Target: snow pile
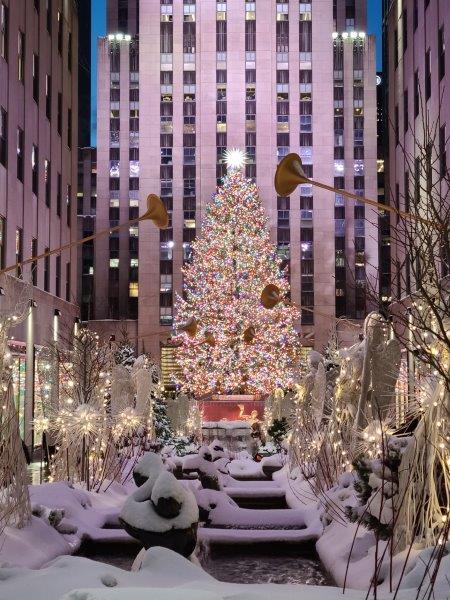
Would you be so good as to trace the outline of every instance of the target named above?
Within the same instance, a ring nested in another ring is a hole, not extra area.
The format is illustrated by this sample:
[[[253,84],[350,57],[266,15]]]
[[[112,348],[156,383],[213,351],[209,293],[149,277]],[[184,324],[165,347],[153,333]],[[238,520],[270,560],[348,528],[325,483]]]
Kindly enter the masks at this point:
[[[80,557],[61,557],[41,570],[15,569],[0,569],[0,600],[7,600],[50,600],[215,600],[219,599],[236,600],[259,600],[269,598],[273,600],[338,600],[342,598],[342,589],[335,587],[295,585],[257,584],[231,584],[219,582],[191,562],[165,548],[152,548],[145,553],[139,572],[130,572]],[[450,560],[447,556],[436,585],[435,598],[440,599],[448,597],[448,585],[443,574],[450,569]],[[400,590],[397,600],[407,600],[417,597],[414,587]],[[366,592],[355,590],[347,590],[345,596],[349,600],[364,600]],[[382,591],[378,595],[379,600],[392,599],[392,595]]]
[[[17,565],[38,568],[47,562],[62,554],[70,554],[76,551],[85,539],[100,541],[125,541],[131,538],[122,530],[103,528],[108,524],[117,524],[119,513],[127,496],[127,490],[119,484],[113,483],[103,493],[88,492],[63,481],[29,486],[33,516],[30,523],[22,529],[6,528],[0,536],[0,564]]]
[[[243,459],[232,460],[228,467],[228,472],[232,477],[250,479],[261,479],[265,477],[262,471],[261,467],[261,463],[256,462],[250,459],[245,460]]]

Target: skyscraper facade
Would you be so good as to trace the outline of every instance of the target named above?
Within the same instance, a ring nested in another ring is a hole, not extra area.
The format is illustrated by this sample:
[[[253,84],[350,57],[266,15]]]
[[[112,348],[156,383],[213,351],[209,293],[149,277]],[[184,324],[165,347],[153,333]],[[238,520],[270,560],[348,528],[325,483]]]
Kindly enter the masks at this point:
[[[427,201],[427,194],[424,190],[439,183],[442,199],[448,195],[448,169],[447,154],[450,125],[450,85],[447,43],[450,29],[450,3],[445,0],[385,0],[383,7],[384,60],[387,91],[386,98],[386,129],[388,154],[386,158],[386,190],[391,202],[402,211],[416,210],[420,203]],[[396,299],[408,296],[415,288],[414,274],[402,244],[395,244],[394,238],[392,250],[392,294]],[[430,179],[424,168],[423,155],[428,144],[432,149],[430,156]],[[448,266],[442,261],[442,275],[448,275]],[[396,226],[396,215],[391,217],[391,228]]]
[[[110,4],[110,30],[107,38],[99,40],[98,92],[97,227],[106,227],[144,212],[148,193],[161,194],[171,217],[169,229],[159,232],[148,222],[96,243],[94,305],[95,319],[109,319],[110,330],[120,327],[120,319],[132,319],[129,326],[140,347],[158,357],[165,352],[172,328],[175,295],[182,293],[182,265],[191,259],[191,243],[199,232],[209,199],[226,171],[223,154],[227,148],[240,148],[247,153],[246,175],[256,181],[269,218],[271,236],[290,279],[292,300],[305,307],[298,328],[303,344],[321,349],[337,316],[362,319],[366,313],[365,278],[375,279],[378,260],[376,214],[362,203],[349,202],[340,194],[331,194],[308,184],[299,186],[289,199],[277,197],[272,181],[278,163],[288,152],[299,152],[308,177],[373,198],[377,198],[376,89],[374,39],[366,33],[366,1],[316,0],[312,2],[261,0],[257,2],[201,0],[162,0],[158,2],[139,2],[138,36],[133,28],[119,30],[117,1]],[[129,3],[128,15],[135,14],[134,3]]]
[[[77,83],[78,17],[75,3],[64,0],[0,0],[0,269],[72,241],[76,237],[75,202],[77,167],[77,128],[78,96]],[[14,391],[19,412],[22,435],[31,446],[33,412],[39,401],[34,392],[34,377],[39,348],[53,339],[60,319],[71,323],[77,314],[76,299],[76,250],[72,249],[14,270],[12,282],[7,286],[2,278],[6,294],[0,298],[0,308],[14,305],[13,296],[20,299],[25,281],[32,287],[26,292],[34,297],[26,322],[11,330],[9,343],[12,357]]]

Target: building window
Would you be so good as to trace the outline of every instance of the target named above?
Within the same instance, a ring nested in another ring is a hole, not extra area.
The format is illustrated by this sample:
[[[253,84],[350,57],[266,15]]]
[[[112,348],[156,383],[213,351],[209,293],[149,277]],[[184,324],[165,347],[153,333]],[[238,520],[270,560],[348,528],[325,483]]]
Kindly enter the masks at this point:
[[[51,86],[51,76],[48,74],[46,74],[45,85],[45,93],[46,111],[46,115],[47,119],[51,120],[51,91],[52,93]]]
[[[8,51],[8,7],[4,4],[0,2],[0,55],[6,62],[8,57],[7,55]]]
[[[404,121],[403,126],[404,124],[404,132],[406,133],[408,129],[409,124],[408,107],[408,90],[404,90],[403,103],[403,113]]]
[[[7,161],[7,113],[2,106],[0,108],[0,164],[6,167]]]
[[[139,294],[139,283],[137,282],[129,282],[129,297],[132,298],[137,298]]]
[[[57,113],[57,131],[60,136],[61,136],[62,132],[62,93],[58,92]]]
[[[57,173],[57,185],[56,206],[56,211],[58,216],[60,217],[61,215],[62,193],[62,178],[61,173]]]
[[[216,49],[218,53],[227,53],[227,20],[216,20]]]
[[[31,273],[32,285],[35,286],[37,285],[38,270],[38,261],[33,261],[31,264]],[[31,256],[33,257],[37,256],[38,250],[37,240],[36,238],[32,238],[31,247]]]
[[[394,31],[394,65],[396,69],[398,65],[398,31],[396,28]]]
[[[414,193],[414,199],[417,208],[420,202],[421,190],[421,178],[422,174],[421,169],[421,161],[420,157],[416,157],[414,163],[414,187],[415,185]]]
[[[38,105],[39,101],[39,59],[38,55],[34,54],[33,55],[32,72],[33,82],[32,80],[33,98]]]
[[[413,28],[415,32],[418,26],[418,0],[414,0],[413,11]]]
[[[55,277],[55,293],[57,297],[60,297],[61,293],[61,256],[57,254],[55,264],[55,272],[56,270]]]
[[[4,217],[0,215],[0,269],[3,269],[5,265],[5,251],[6,231],[6,221]]]
[[[48,33],[51,34],[52,26],[52,5],[51,0],[46,0],[46,25]]]
[[[425,99],[428,100],[431,96],[431,51],[432,50],[428,49],[425,54]]]
[[[17,152],[17,178],[23,183],[24,165],[24,132],[19,126],[17,129],[17,142],[16,146]]]
[[[71,263],[67,261],[66,266],[66,276],[65,289],[65,293],[66,301],[70,302],[72,300],[71,297]]]
[[[289,20],[281,20],[276,22],[276,52],[281,54],[289,52]],[[278,13],[277,17],[281,14],[285,13]],[[306,23],[308,22],[303,22],[301,24]]]
[[[407,28],[408,30],[407,10],[405,9],[403,10],[402,19],[402,35],[403,53],[406,51],[408,42],[408,36],[407,38],[408,33]]]
[[[72,109],[68,108],[67,116],[68,120],[67,127],[67,144],[69,148],[69,150],[72,146]]]
[[[173,54],[173,26],[172,22],[161,22],[160,27],[160,54]]]
[[[16,262],[18,265],[16,269],[16,277],[21,278],[23,273],[21,264],[23,260],[23,231],[20,227],[16,229],[15,244],[15,254]]]
[[[447,173],[446,149],[447,140],[446,137],[446,126],[445,124],[440,127],[439,134],[439,153],[440,173],[440,177],[442,178],[446,177]]]
[[[19,29],[18,36],[18,77],[19,81],[23,82],[25,74],[25,67],[24,63],[25,59],[25,37],[23,33]]]
[[[50,283],[50,256],[45,256],[44,259],[44,291],[48,292],[49,291]],[[49,252],[50,250],[47,246],[44,250],[45,253]]]
[[[67,185],[66,198],[66,210],[67,208],[66,219],[67,224],[70,228],[71,223],[72,197],[72,189],[70,184]]]
[[[438,67],[439,81],[441,81],[445,74],[445,43],[444,30],[444,26],[440,26],[438,34]]]
[[[409,180],[409,171],[405,171],[404,176],[404,208],[405,212],[409,212],[410,210],[410,201]],[[399,218],[398,214],[397,217],[397,223],[399,219]]]
[[[51,201],[51,166],[50,161],[46,159],[44,162],[44,172],[45,194],[45,202],[47,207],[50,207]]]
[[[63,21],[62,16],[60,11],[57,12],[58,33],[58,38],[57,36],[58,44],[58,51],[60,55],[62,53],[63,37]]]
[[[38,150],[37,146],[33,145],[32,148],[31,158],[32,178],[32,191],[37,197],[38,193],[38,171],[39,165],[38,154]]]
[[[419,114],[420,104],[420,91],[419,74],[417,69],[414,74],[414,116],[415,120],[417,118]]]

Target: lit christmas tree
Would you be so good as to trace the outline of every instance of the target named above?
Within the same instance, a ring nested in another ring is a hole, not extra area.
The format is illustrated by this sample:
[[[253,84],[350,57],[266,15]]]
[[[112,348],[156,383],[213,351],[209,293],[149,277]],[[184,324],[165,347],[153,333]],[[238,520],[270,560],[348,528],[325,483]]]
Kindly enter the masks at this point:
[[[280,270],[280,261],[270,241],[266,215],[259,199],[256,185],[244,177],[229,160],[229,172],[207,209],[200,236],[193,244],[193,261],[183,269],[185,298],[177,297],[175,325],[178,329],[194,318],[199,327],[195,336],[183,335],[183,344],[176,350],[176,357],[181,369],[179,381],[183,390],[199,395],[210,393],[269,393],[278,386],[285,387],[291,385],[296,378],[300,344],[294,325],[299,318],[299,311],[293,306],[281,303],[271,310],[263,308],[260,302],[261,293],[266,284],[276,284],[284,295],[288,294],[289,286],[286,276]]]

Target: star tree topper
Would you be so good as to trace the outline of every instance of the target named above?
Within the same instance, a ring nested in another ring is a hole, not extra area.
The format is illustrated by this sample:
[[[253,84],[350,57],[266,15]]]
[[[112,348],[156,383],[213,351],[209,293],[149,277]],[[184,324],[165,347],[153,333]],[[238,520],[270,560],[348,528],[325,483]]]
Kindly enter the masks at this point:
[[[226,150],[224,154],[225,162],[226,163],[228,172],[239,171],[244,167],[247,162],[247,157],[246,153],[242,150],[238,148],[232,148]]]

